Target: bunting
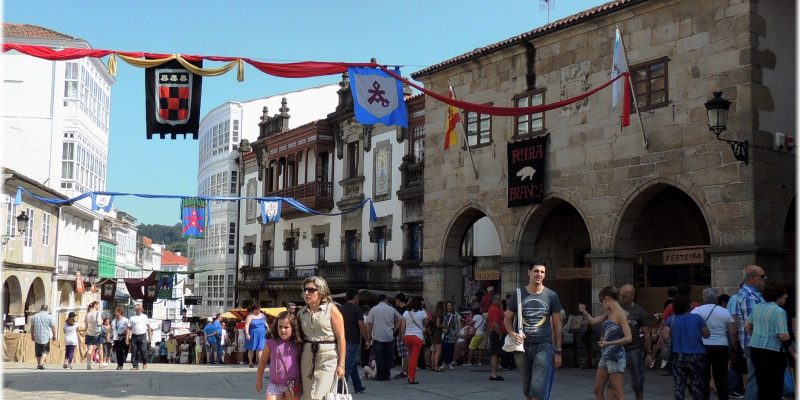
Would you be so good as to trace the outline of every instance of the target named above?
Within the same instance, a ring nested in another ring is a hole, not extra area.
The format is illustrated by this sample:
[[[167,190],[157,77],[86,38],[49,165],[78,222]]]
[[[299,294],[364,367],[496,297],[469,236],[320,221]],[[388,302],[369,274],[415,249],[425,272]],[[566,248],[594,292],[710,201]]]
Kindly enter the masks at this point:
[[[106,195],[94,193],[92,195],[92,210],[95,211],[102,210],[107,213],[111,211],[113,200],[113,195]]]
[[[175,279],[175,274],[168,272],[159,272],[156,279],[158,283],[157,292],[157,298],[162,299],[173,299],[173,291]]]
[[[271,222],[277,223],[280,218],[282,207],[282,200],[270,200],[268,201],[259,201],[260,204],[262,221],[265,225]]]
[[[354,102],[354,114],[357,121],[362,124],[372,124],[397,125],[403,127],[408,127],[408,117],[403,96],[402,83],[378,68],[371,68],[349,67],[348,72],[351,82],[351,91]],[[400,74],[399,68],[395,68],[395,73]]]
[[[178,60],[172,60],[150,68],[146,68],[145,76],[146,98],[146,111],[147,139],[152,139],[153,134],[160,134],[162,139],[169,133],[174,140],[178,134],[191,135],[194,139],[198,139],[200,112],[200,103],[202,88],[202,78],[188,70]],[[202,60],[190,63],[198,68],[202,68]]]
[[[181,202],[182,236],[185,238],[204,238],[205,234],[205,230],[207,223],[207,201],[199,198],[184,198]]]

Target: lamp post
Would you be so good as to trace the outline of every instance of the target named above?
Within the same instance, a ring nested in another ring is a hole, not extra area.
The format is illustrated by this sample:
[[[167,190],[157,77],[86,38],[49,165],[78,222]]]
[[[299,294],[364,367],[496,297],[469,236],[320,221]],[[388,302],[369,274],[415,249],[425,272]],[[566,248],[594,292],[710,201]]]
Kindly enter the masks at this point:
[[[731,102],[723,98],[721,90],[713,92],[714,97],[705,103],[708,117],[709,130],[715,134],[716,138],[729,144],[736,160],[742,161],[747,165],[749,156],[749,144],[748,140],[742,141],[731,140],[720,138],[721,133],[727,129],[727,121],[728,113]]]
[[[24,235],[28,228],[28,224],[29,218],[25,212],[26,211],[22,211],[16,218],[17,224],[17,229],[20,235]],[[12,230],[10,235],[2,235],[2,244],[5,245],[8,241],[16,236]]]

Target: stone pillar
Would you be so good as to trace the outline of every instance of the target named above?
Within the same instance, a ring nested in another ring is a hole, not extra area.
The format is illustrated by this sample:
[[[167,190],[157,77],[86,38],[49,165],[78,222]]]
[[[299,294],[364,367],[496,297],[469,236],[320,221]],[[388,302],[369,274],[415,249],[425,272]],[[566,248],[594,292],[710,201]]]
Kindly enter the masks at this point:
[[[728,249],[717,248],[707,250],[711,260],[711,286],[722,289],[725,293],[732,294],[736,292],[744,278],[744,268],[749,265],[760,265],[768,276],[769,281],[785,284],[792,284],[791,277],[791,271],[786,271],[784,266],[788,251],[787,249],[768,248],[748,249]]]
[[[439,262],[425,263],[421,264],[423,271],[423,298],[428,305],[433,305],[440,300],[451,300],[456,304],[460,304],[460,300],[463,294],[463,283],[464,279],[462,273],[463,263],[456,263],[444,261],[437,261]]]
[[[499,262],[501,279],[501,294],[504,296],[513,292],[516,288],[524,286],[528,284],[527,263],[517,258],[501,258]]]
[[[592,274],[592,296],[591,294],[593,315],[595,315],[602,312],[602,307],[598,301],[597,296],[602,288],[609,286],[620,286],[628,283],[633,284],[634,280],[634,267],[635,257],[628,254],[624,255],[615,253],[595,253],[587,255],[591,262]]]

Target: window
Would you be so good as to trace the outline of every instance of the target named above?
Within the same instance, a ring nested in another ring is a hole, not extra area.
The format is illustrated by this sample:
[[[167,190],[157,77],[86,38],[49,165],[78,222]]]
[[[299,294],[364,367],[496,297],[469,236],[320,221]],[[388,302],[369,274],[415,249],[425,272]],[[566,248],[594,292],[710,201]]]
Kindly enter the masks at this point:
[[[492,142],[491,133],[491,116],[486,114],[482,114],[475,112],[467,112],[466,117],[467,121],[465,125],[466,126],[468,142],[470,146],[476,146],[488,144]]]
[[[8,236],[12,236],[16,235],[17,224],[16,217],[16,206],[11,199],[7,204],[7,211],[6,230],[5,234]]]
[[[375,227],[373,231],[373,235],[375,244],[376,245],[375,258],[376,261],[384,261],[386,258],[386,246],[385,227]]]
[[[231,222],[229,223],[228,246],[235,246],[236,234],[236,224],[235,222]]]
[[[356,178],[359,174],[358,170],[359,166],[359,144],[356,140],[356,142],[347,143],[347,148],[348,178]]]
[[[408,223],[405,232],[406,238],[405,245],[406,245],[404,257],[406,259],[422,259],[422,241],[423,237],[422,228],[422,224],[418,222]]]
[[[314,235],[313,241],[312,243],[314,248],[316,249],[315,254],[315,262],[319,263],[323,261],[326,261],[325,254],[326,245],[325,240],[325,233],[319,233]]]
[[[358,261],[358,257],[357,238],[358,233],[357,230],[347,230],[345,233],[345,237],[347,256],[347,261]]]
[[[45,212],[43,216],[42,225],[42,246],[49,246],[50,232],[50,219],[51,215]]]
[[[663,58],[658,60],[653,61],[633,66],[630,68],[633,86],[636,98],[639,108],[645,110],[666,106],[669,102],[668,95],[667,66],[668,58]]]
[[[31,247],[33,242],[33,237],[34,217],[34,210],[31,208],[27,208],[26,214],[29,218],[28,223],[28,228],[24,235],[24,247]]]
[[[515,136],[525,135],[538,133],[544,131],[544,112],[519,116],[515,118],[515,128],[514,132]],[[544,89],[538,89],[536,90],[524,93],[515,97],[513,101],[515,106],[519,108],[540,105],[544,104]]]
[[[79,62],[67,62],[65,65],[65,82],[64,97],[72,99],[78,99],[79,92],[78,88],[79,80]]]
[[[271,241],[263,241],[261,248],[261,260],[260,260],[262,268],[269,268],[271,265],[271,261],[272,255],[271,253],[272,245]]]
[[[62,178],[67,179],[73,179],[74,173],[73,174],[74,165],[75,143],[68,142],[64,142],[62,146]]]
[[[237,195],[238,171],[231,171],[230,174],[230,194],[233,195]]]
[[[424,127],[424,123],[416,125],[412,125],[409,130],[410,134],[409,143],[409,155],[413,156],[413,163],[422,163],[424,159],[425,146]]]
[[[239,137],[239,120],[233,120],[232,125],[232,130],[231,134],[232,138],[232,142],[237,146],[236,149],[238,149]]]
[[[296,238],[293,236],[286,238],[284,244],[284,248],[286,251],[287,266],[295,266],[295,244]]]

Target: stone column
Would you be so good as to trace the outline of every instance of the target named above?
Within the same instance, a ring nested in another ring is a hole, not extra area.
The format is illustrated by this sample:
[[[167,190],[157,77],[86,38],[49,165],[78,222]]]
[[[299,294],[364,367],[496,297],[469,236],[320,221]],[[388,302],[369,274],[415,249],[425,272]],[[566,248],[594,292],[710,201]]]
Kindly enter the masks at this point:
[[[513,292],[517,288],[528,284],[527,267],[527,263],[518,258],[501,258],[499,262],[502,294],[504,296]]]
[[[463,263],[456,263],[445,261],[440,261],[429,263],[422,263],[421,266],[423,270],[423,298],[428,305],[433,305],[440,300],[453,300],[455,304],[460,304],[463,290],[462,288],[463,278],[462,273]]]
[[[787,283],[787,279],[790,279],[790,271],[785,271],[784,265],[788,250],[776,248],[739,249],[723,248],[715,248],[707,250],[711,260],[711,286],[722,289],[725,293],[732,294],[736,292],[744,278],[744,268],[749,265],[758,265],[762,267],[771,282]]]
[[[634,280],[634,267],[635,257],[629,254],[607,253],[590,253],[587,257],[591,261],[592,273],[592,305],[593,315],[602,312],[602,307],[596,298],[600,290],[607,286],[620,286],[628,283],[633,284]]]

